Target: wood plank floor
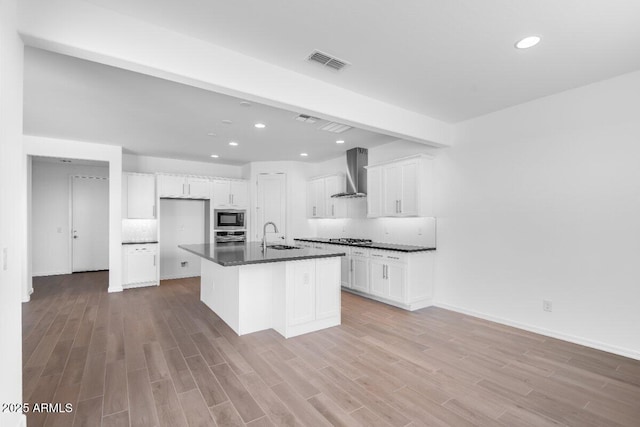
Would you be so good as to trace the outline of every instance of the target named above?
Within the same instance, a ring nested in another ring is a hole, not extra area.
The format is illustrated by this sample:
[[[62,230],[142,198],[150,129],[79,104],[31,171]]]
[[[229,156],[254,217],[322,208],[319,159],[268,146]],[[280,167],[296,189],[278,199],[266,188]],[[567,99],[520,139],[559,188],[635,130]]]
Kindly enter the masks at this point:
[[[28,413],[28,426],[268,426],[272,425],[453,426],[493,425],[500,426],[640,426],[640,362],[436,308],[407,312],[346,293],[342,295],[342,326],[286,340],[272,330],[239,337],[199,300],[199,279],[164,281],[161,286],[108,294],[106,272],[36,278],[32,301],[23,305],[24,402],[48,402],[73,403],[73,413]]]

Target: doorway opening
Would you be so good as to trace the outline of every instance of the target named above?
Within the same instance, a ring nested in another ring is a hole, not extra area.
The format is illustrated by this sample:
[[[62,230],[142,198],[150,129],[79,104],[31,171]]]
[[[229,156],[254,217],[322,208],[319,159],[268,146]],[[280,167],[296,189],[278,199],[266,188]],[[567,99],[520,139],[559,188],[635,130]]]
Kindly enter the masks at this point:
[[[54,276],[79,272],[109,270],[109,163],[105,161],[82,160],[36,156],[29,158],[29,208],[28,229],[30,244],[30,269],[33,277]]]

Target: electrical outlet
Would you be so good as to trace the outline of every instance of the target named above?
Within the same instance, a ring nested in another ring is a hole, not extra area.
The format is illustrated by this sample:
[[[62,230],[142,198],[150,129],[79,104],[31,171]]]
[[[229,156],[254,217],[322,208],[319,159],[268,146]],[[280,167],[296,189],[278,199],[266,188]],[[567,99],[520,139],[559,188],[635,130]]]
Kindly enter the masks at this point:
[[[57,233],[62,233],[62,227],[57,227]]]
[[[552,312],[552,303],[551,301],[543,300],[543,311],[550,312]]]
[[[180,263],[183,268],[188,266],[188,262],[186,261],[184,261]]]

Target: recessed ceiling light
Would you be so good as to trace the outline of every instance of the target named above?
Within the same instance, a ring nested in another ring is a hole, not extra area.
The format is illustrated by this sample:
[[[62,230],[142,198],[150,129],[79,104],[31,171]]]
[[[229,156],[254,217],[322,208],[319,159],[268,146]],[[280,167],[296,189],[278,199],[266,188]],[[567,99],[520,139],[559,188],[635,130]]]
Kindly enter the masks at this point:
[[[251,103],[250,103],[247,101],[241,101],[239,104],[244,107],[251,107]]]
[[[232,121],[228,119],[225,119],[220,121],[224,124],[232,124]]]
[[[529,36],[522,39],[515,44],[515,47],[519,49],[526,49],[534,46],[540,42],[541,38],[538,36]]]
[[[233,146],[238,146],[238,143],[233,141],[232,141],[228,143],[230,144],[228,145]]]
[[[217,136],[218,135],[213,132],[209,132],[208,134],[207,132],[207,135],[213,137]]]
[[[262,123],[258,123],[254,124],[254,127],[260,129],[262,129],[266,127],[266,125]]]
[[[336,143],[339,144],[344,144],[345,141],[343,140],[337,140]]]
[[[308,155],[307,153],[300,153],[300,156],[305,157],[309,156]]]
[[[209,157],[214,158],[219,158],[219,155],[215,154],[213,154]]]

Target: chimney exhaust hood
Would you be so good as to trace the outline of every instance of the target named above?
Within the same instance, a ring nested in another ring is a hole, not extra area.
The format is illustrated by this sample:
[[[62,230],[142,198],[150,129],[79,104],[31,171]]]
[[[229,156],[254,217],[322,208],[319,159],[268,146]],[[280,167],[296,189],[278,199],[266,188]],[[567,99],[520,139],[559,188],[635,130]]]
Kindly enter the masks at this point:
[[[357,198],[366,197],[367,187],[367,172],[365,168],[368,164],[368,149],[364,148],[353,148],[346,151],[347,169],[346,192],[331,195],[332,198]]]

